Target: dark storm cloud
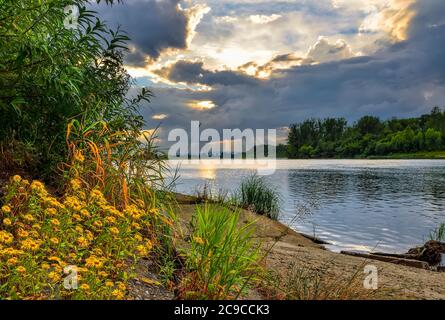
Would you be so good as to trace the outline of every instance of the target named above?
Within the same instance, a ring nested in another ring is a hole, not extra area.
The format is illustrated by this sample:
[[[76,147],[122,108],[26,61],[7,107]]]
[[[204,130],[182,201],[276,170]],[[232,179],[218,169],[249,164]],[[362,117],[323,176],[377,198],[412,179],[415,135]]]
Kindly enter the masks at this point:
[[[254,85],[259,81],[240,72],[230,71],[210,71],[205,69],[202,62],[179,61],[171,65],[161,69],[157,73],[162,76],[167,78],[172,81],[177,82],[184,82],[193,84],[216,85],[232,85],[249,84]]]
[[[131,38],[131,43],[134,47],[133,52],[129,53],[126,58],[126,63],[135,66],[142,66],[146,64],[147,58],[158,58],[162,51],[169,48],[182,49],[186,48],[187,44],[188,28],[188,21],[187,12],[178,7],[179,0],[132,0],[112,7],[104,5],[95,6],[94,9],[100,13],[100,16],[108,22],[110,26],[116,26],[120,25]]]
[[[213,90],[201,92],[188,90],[164,89],[156,89],[155,92],[159,99],[154,99],[153,106],[157,111],[171,115],[162,123],[166,130],[173,127],[188,127],[191,120],[200,120],[203,127],[226,128],[277,128],[311,117],[341,116],[353,121],[366,114],[373,114],[383,118],[412,116],[427,112],[435,105],[445,106],[445,25],[442,20],[445,15],[445,3],[436,1],[421,1],[416,6],[417,17],[413,20],[407,40],[389,46],[379,51],[375,55],[312,65],[300,66],[277,71],[268,80],[257,80],[234,71],[214,72],[206,70],[201,63],[179,62],[165,70],[165,74],[178,81],[209,84]],[[217,106],[211,110],[201,111],[192,110],[187,107],[187,100],[211,100]]]

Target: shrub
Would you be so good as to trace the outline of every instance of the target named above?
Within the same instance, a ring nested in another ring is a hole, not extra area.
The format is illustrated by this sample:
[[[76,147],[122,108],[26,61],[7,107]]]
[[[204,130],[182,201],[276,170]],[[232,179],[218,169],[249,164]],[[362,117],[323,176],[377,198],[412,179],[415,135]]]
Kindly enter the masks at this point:
[[[128,37],[119,30],[112,31],[101,21],[96,13],[85,8],[92,2],[118,3],[122,1],[104,0],[64,0],[42,1],[16,0],[1,2],[0,25],[0,69],[0,146],[7,150],[14,146],[13,152],[23,152],[19,149],[33,150],[34,159],[29,167],[41,176],[53,174],[58,163],[66,159],[67,151],[64,134],[68,121],[74,118],[89,125],[97,121],[105,121],[113,131],[125,130],[133,127],[142,128],[141,116],[137,111],[137,100],[126,97],[131,84],[131,80],[123,65],[123,53],[126,49]],[[67,17],[63,9],[70,4],[79,8],[78,28],[73,29],[64,27],[64,21]],[[148,99],[151,93],[144,89],[137,98]],[[20,141],[22,145],[13,142]]]
[[[180,291],[180,297],[190,299],[233,299],[245,293],[249,285],[254,281],[260,270],[257,264],[259,257],[258,253],[259,247],[255,245],[251,238],[253,230],[252,224],[247,224],[243,226],[238,226],[240,211],[231,212],[229,208],[207,204],[203,207],[197,207],[192,224],[193,230],[190,239],[190,248],[185,251],[187,276],[182,280]]]
[[[50,195],[43,184],[37,180],[30,183],[19,176],[14,176],[7,190],[2,208],[0,235],[0,297],[8,299],[123,299],[126,295],[126,282],[132,275],[132,267],[138,257],[148,255],[156,243],[153,233],[148,232],[152,229],[153,216],[160,214],[156,209],[147,212],[142,203],[137,201],[123,210],[117,209],[114,205],[107,201],[101,191],[97,189],[87,190],[81,180],[73,179],[64,193],[61,201]],[[78,274],[78,290],[69,290],[64,288],[64,269],[68,266],[76,266]]]
[[[278,218],[279,212],[279,206],[280,198],[278,193],[273,189],[267,185],[263,178],[254,175],[244,179],[241,183],[241,185],[235,195],[236,202],[242,207],[250,209],[258,214],[263,215],[275,220]]]

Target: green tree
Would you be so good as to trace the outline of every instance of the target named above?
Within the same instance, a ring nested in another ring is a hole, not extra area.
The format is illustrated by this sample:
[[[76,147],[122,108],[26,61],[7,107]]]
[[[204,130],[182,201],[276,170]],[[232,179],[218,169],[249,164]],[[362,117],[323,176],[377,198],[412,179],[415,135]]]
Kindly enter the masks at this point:
[[[442,136],[441,132],[436,130],[432,128],[428,128],[425,134],[425,145],[427,149],[427,150],[431,151],[438,150],[441,148],[442,144]]]
[[[53,0],[49,1],[27,0],[16,0],[12,1],[0,1],[0,113],[0,143],[3,149],[14,154],[18,152],[15,148],[25,145],[34,154],[33,164],[35,170],[51,172],[67,153],[65,138],[66,126],[69,120],[78,119],[87,125],[99,121],[105,121],[109,128],[116,132],[142,128],[142,119],[137,110],[137,103],[143,99],[148,100],[150,93],[145,89],[136,99],[127,99],[126,94],[130,86],[130,78],[123,66],[122,57],[128,37],[118,30],[114,31],[110,29],[97,17],[96,13],[85,8],[90,1],[82,0]],[[64,10],[68,5],[79,9],[78,28],[68,28],[66,24],[68,17]],[[108,4],[112,4],[113,0],[104,0]]]

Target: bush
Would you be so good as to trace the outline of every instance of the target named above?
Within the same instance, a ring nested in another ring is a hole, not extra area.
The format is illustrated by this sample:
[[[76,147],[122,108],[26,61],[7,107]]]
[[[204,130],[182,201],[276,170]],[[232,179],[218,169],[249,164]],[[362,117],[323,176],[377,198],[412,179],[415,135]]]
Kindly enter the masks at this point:
[[[26,150],[33,150],[34,158],[29,166],[36,174],[53,174],[58,163],[65,160],[68,151],[66,147],[64,134],[68,121],[76,119],[89,125],[97,121],[105,121],[113,132],[142,127],[142,120],[135,103],[139,98],[149,99],[149,92],[145,90],[136,100],[125,98],[132,81],[123,66],[123,55],[128,37],[118,30],[112,31],[98,18],[97,14],[84,8],[92,1],[84,0],[64,0],[42,1],[17,0],[15,1],[2,1],[0,19],[0,60],[4,63],[0,64],[0,147],[7,150],[14,146],[14,152],[21,152],[19,147],[26,146]],[[80,10],[78,28],[72,29],[64,27],[65,14],[63,9],[69,5],[77,6]],[[111,0],[96,1],[110,4],[120,2]],[[10,144],[17,140],[24,144]]]
[[[251,239],[253,231],[252,223],[242,226],[238,226],[240,213],[221,206],[207,204],[203,207],[197,207],[192,223],[192,233],[190,237],[190,248],[184,252],[186,256],[186,265],[187,275],[182,281],[180,288],[180,297],[188,299],[233,299],[244,294],[251,283],[255,281],[260,269],[257,264],[259,259],[258,248]]]
[[[263,178],[254,175],[243,180],[240,187],[235,195],[235,201],[238,205],[251,210],[258,214],[263,215],[275,220],[278,218],[280,208],[279,207],[280,198],[278,192],[267,185]]]
[[[64,194],[61,201],[50,195],[42,182],[36,181],[30,183],[19,176],[14,176],[7,190],[2,208],[0,235],[0,296],[5,299],[121,299],[126,297],[126,282],[132,275],[132,267],[138,257],[146,257],[157,242],[152,233],[147,233],[152,227],[153,217],[160,213],[155,209],[146,212],[143,202],[138,201],[123,210],[119,210],[111,203],[107,201],[101,191],[97,189],[87,190],[80,179],[72,179]],[[78,274],[78,290],[68,290],[63,285],[67,266],[76,266]]]

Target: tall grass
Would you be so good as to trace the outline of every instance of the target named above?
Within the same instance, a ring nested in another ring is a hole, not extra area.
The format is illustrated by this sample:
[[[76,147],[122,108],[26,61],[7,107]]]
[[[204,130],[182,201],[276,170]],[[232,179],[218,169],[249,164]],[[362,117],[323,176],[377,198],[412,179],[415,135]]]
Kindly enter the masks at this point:
[[[366,300],[376,298],[376,291],[364,289],[363,280],[361,276],[360,267],[350,276],[346,277],[328,275],[328,271],[331,261],[317,269],[311,269],[294,263],[290,265],[288,272],[282,277],[273,272],[266,278],[266,289],[263,290],[267,298],[272,299],[297,300]]]
[[[443,242],[445,239],[445,223],[441,223],[437,228],[430,232],[429,238],[432,240]]]
[[[245,293],[249,285],[254,281],[260,270],[258,266],[259,254],[259,246],[255,245],[251,238],[253,231],[252,224],[239,225],[240,211],[233,212],[226,207],[206,204],[202,207],[197,206],[195,215],[192,221],[193,232],[190,239],[190,247],[186,253],[186,266],[187,274],[181,284],[180,297],[188,299],[233,299]]]
[[[198,201],[198,203],[203,202],[208,202],[222,204],[231,204],[232,200],[230,196],[229,195],[228,191],[221,188],[215,190],[210,183],[206,182],[204,184],[197,187],[195,191],[195,195]]]
[[[258,214],[266,216],[274,220],[278,219],[280,206],[279,208],[280,197],[277,191],[266,184],[264,178],[254,175],[244,179],[241,184],[235,195],[236,202],[240,206],[251,210]]]

